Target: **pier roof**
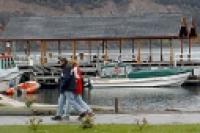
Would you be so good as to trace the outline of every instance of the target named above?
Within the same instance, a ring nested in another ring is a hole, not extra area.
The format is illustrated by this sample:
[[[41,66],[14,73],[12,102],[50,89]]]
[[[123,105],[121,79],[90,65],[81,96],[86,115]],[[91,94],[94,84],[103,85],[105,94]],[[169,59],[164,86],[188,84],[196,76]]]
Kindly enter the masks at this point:
[[[57,39],[64,40],[68,39],[71,40],[76,39],[83,40],[92,39],[96,40],[101,39],[106,39],[110,40],[118,38],[123,39],[132,38],[130,37],[145,39],[145,36],[156,38],[160,37],[175,38],[179,31],[180,17],[179,15],[165,14],[156,14],[150,15],[146,15],[127,17],[15,17],[11,18],[2,35],[0,39],[15,40],[25,39],[36,40],[48,39],[51,40],[59,40]]]

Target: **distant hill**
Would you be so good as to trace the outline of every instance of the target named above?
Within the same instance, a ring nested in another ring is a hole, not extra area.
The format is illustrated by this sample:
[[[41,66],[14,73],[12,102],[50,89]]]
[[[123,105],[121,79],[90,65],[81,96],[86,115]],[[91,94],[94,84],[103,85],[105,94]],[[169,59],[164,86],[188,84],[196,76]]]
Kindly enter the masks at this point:
[[[0,30],[4,28],[8,22],[11,17],[16,16],[27,16],[25,17],[34,16],[103,16],[119,16],[117,17],[124,16],[143,16],[143,14],[147,14],[152,15],[152,19],[154,14],[181,14],[186,15],[191,20],[191,16],[195,16],[198,24],[200,27],[200,17],[198,17],[200,10],[200,4],[199,0],[0,0]],[[174,20],[167,20],[166,23],[168,23]],[[165,30],[169,27],[165,27],[167,28],[161,30]],[[1,35],[1,30],[0,33]]]
[[[8,22],[9,18],[13,16],[78,16],[121,16],[140,15],[146,13],[180,13],[187,14],[195,16],[199,14],[200,4],[199,0],[0,0],[0,23],[4,25]]]

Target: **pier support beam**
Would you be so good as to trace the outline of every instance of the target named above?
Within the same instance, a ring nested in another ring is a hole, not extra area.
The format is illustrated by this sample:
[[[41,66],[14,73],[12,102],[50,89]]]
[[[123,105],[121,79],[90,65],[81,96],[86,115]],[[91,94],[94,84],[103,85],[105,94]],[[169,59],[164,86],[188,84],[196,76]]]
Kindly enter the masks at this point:
[[[105,40],[103,40],[102,43],[102,55],[101,57],[104,61],[105,59]]]
[[[61,56],[61,42],[62,41],[58,40],[58,55]]]
[[[160,61],[163,62],[163,43],[161,39],[160,42]]]
[[[149,40],[149,62],[152,62],[152,49],[151,40]]]
[[[88,48],[89,58],[90,64],[92,60],[92,49],[91,51],[92,48],[91,41],[88,41]]]
[[[31,47],[30,41],[27,41],[27,56],[30,56],[31,49],[30,51]]]
[[[132,42],[132,46],[131,44],[132,48],[132,59],[134,63],[136,59],[135,58],[135,48],[134,43],[135,43],[133,38]]]
[[[76,48],[77,50],[76,46],[77,47],[76,45],[77,43],[75,39],[73,42],[72,40],[72,49],[73,53],[72,57],[72,61],[76,61],[77,60],[76,53]]]
[[[181,38],[180,43],[181,47],[180,45],[181,49],[180,47],[181,50],[180,53],[181,51],[180,58],[181,63],[183,60],[183,38],[182,40]]]
[[[121,57],[122,55],[122,39],[120,39],[119,42],[119,48],[120,58],[123,58]]]
[[[191,53],[192,41],[190,37],[189,40],[189,50],[188,61],[191,62]]]
[[[138,43],[137,46],[138,44],[137,57],[137,62],[138,64],[141,63],[141,50],[140,45],[142,44]]]
[[[108,53],[107,40],[105,42],[105,51],[104,58],[104,62],[107,63],[108,59]]]
[[[106,53],[105,52],[105,40],[103,40],[102,43],[102,54]]]
[[[173,59],[173,50],[172,43],[172,39],[169,40],[170,44],[170,65],[173,65],[174,60]]]
[[[41,65],[43,65],[47,63],[46,53],[47,49],[47,45],[46,41],[42,40],[41,41],[40,48],[41,54],[40,61]]]

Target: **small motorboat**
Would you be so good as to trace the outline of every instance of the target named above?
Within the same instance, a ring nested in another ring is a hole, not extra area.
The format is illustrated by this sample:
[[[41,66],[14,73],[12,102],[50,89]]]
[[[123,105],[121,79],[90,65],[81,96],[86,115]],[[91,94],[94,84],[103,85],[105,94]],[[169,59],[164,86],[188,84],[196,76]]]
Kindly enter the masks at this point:
[[[19,87],[23,92],[24,90],[27,94],[31,94],[36,93],[36,92],[40,86],[40,84],[38,82],[34,81],[27,81],[23,83],[21,83],[16,87]]]
[[[101,73],[100,77],[97,77],[91,78],[91,82],[94,87],[149,87],[168,86],[180,86],[188,77],[191,74],[192,70],[190,69],[185,69],[180,67],[178,68],[172,68],[168,67],[168,68],[148,69],[137,70],[133,70],[132,67],[126,64],[120,64],[118,65],[114,64],[110,64],[105,66],[101,67]]]
[[[9,88],[5,91],[6,95],[12,96],[15,92],[15,89],[12,87]]]

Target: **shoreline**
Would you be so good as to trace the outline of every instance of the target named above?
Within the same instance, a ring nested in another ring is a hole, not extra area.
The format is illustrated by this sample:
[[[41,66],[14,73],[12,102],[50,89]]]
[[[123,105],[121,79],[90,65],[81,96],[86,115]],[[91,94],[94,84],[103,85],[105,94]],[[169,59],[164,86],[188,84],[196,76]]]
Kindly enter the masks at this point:
[[[31,115],[42,115],[47,116],[55,114],[57,106],[58,105],[41,104],[37,103],[33,103],[30,108],[26,107],[25,103],[23,102],[18,101],[0,94],[0,116],[9,115],[13,116],[26,115],[24,116]],[[121,111],[124,109],[119,108],[119,112],[117,113],[115,113],[115,111],[114,107],[110,106],[104,106],[90,105],[96,114],[132,114],[136,115],[145,114],[168,114],[182,114],[186,113],[189,114],[193,114],[195,113],[200,114],[200,110],[185,110],[180,108],[176,108],[166,109],[163,111],[147,110],[149,111],[143,110],[134,111],[130,112],[126,111]],[[72,111],[72,115],[76,115],[76,113],[73,109]]]

